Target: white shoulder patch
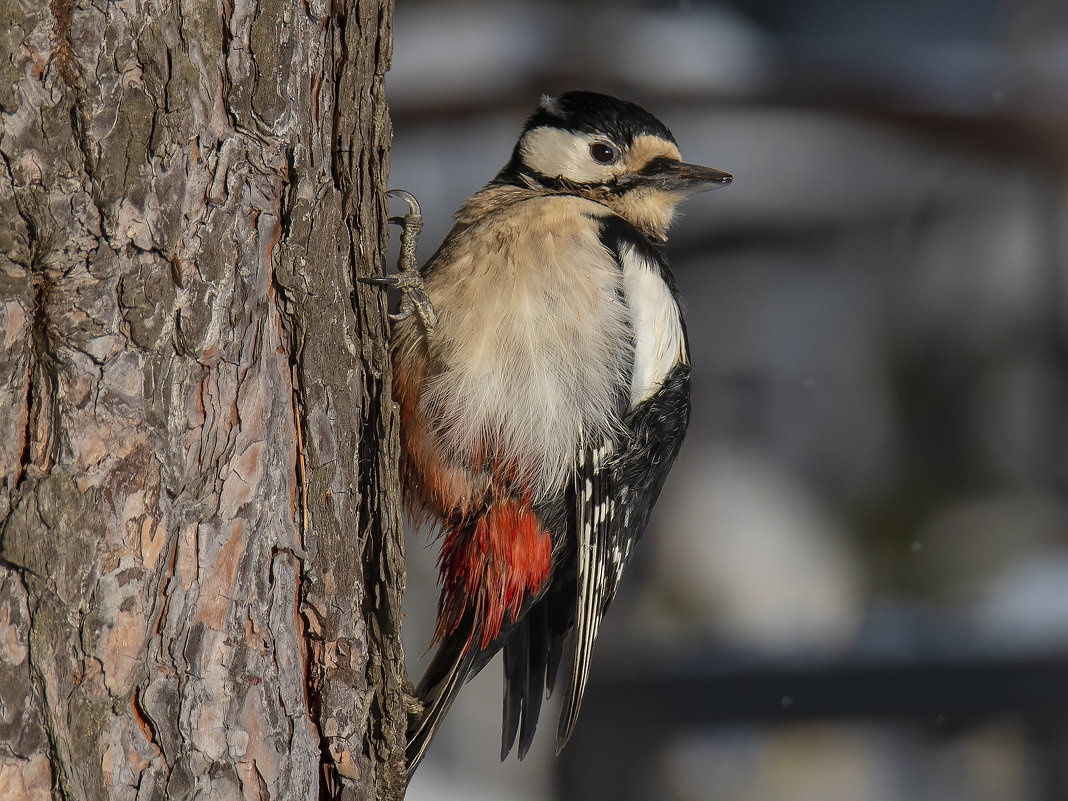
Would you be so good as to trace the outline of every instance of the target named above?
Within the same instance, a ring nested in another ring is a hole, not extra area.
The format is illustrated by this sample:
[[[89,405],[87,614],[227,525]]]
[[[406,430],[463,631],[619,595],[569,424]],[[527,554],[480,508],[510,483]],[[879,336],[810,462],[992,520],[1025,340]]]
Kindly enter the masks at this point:
[[[631,409],[655,394],[672,368],[678,363],[687,361],[687,356],[680,312],[669,288],[659,275],[658,270],[632,248],[628,246],[623,248],[621,255],[624,291],[630,314],[635,344],[633,371],[630,390]]]

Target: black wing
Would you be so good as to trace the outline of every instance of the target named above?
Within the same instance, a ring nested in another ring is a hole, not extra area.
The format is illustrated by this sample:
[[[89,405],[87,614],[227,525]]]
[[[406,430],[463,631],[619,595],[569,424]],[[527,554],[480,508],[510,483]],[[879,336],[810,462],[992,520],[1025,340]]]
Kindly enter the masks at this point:
[[[634,410],[628,419],[628,438],[606,460],[587,450],[576,474],[574,535],[576,539],[576,598],[574,635],[566,693],[557,735],[557,752],[565,746],[573,731],[588,678],[593,647],[601,619],[615,595],[620,578],[631,557],[634,544],[641,537],[670,468],[677,455],[689,421],[689,366],[681,362],[672,370],[657,393]]]

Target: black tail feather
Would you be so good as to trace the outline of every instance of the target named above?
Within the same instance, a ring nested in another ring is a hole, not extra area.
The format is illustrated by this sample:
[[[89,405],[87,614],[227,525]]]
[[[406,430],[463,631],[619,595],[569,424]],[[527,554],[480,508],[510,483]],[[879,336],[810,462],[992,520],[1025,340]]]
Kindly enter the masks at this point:
[[[517,735],[519,741],[517,754],[519,759],[524,758],[533,742],[546,689],[546,673],[548,662],[549,635],[546,605],[537,602],[511,633],[504,647],[504,696],[501,759],[505,759],[515,744]]]
[[[424,755],[440,724],[472,671],[474,657],[477,650],[474,645],[475,633],[475,616],[469,612],[461,620],[455,629],[444,638],[414,691],[424,706],[422,712],[409,720],[406,751],[408,777],[412,775]]]
[[[503,649],[504,683],[501,761],[505,760],[513,745],[522,719],[525,727],[525,715],[523,711],[525,700],[524,694],[527,683],[527,673],[529,661],[528,649],[527,622],[525,618],[516,628],[506,642]]]
[[[542,702],[546,692],[546,670],[548,656],[547,652],[549,635],[545,604],[539,603],[532,608],[527,619],[527,632],[529,636],[528,651],[528,662],[524,700],[524,708],[518,754],[519,759],[523,759],[528,751],[533,740],[540,713]]]

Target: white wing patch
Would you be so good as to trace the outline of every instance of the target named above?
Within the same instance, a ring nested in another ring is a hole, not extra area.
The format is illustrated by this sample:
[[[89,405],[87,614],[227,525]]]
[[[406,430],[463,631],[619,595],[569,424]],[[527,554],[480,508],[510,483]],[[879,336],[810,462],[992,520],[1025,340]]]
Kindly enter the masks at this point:
[[[632,409],[653,395],[676,364],[687,361],[687,356],[680,312],[668,286],[661,278],[656,268],[629,246],[625,246],[621,252],[624,291],[630,312],[635,346],[633,370],[630,391],[630,405]]]

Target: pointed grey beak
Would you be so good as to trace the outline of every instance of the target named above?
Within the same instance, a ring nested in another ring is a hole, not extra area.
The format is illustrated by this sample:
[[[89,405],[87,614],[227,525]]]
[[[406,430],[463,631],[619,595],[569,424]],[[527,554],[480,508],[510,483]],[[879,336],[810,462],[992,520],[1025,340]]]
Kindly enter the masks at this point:
[[[687,194],[694,194],[724,186],[732,182],[734,176],[721,170],[694,164],[690,164],[664,157],[659,157],[652,160],[638,172],[622,176],[618,179],[618,186],[624,191],[640,186],[650,186],[661,191]]]
[[[664,159],[657,159],[644,170],[641,178],[657,185],[665,191],[679,191],[687,193],[696,193],[711,190],[731,183],[734,178],[731,174],[709,167]]]

